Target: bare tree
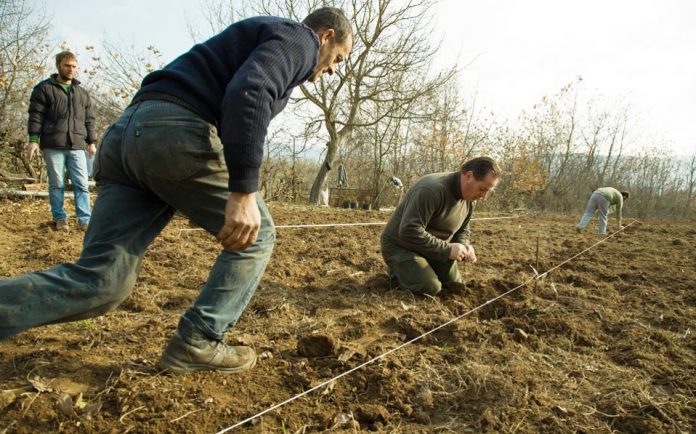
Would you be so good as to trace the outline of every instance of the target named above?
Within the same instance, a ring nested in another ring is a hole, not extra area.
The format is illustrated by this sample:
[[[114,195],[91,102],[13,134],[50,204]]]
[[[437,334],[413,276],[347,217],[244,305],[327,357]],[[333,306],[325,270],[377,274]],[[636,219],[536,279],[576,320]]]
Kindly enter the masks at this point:
[[[36,177],[36,169],[28,160],[24,152],[24,146],[26,142],[26,125],[28,101],[32,89],[46,72],[46,63],[49,56],[50,45],[46,41],[46,35],[50,27],[50,22],[44,13],[25,0],[1,0],[0,5],[0,167],[8,163],[8,158],[20,163],[13,169],[21,168],[32,177]]]
[[[307,152],[311,134],[306,130],[300,133],[288,131],[283,128],[279,128],[270,131],[266,141],[266,148],[264,161],[261,170],[261,189],[268,200],[279,200],[293,202],[297,201],[301,190],[306,182],[306,168],[313,165],[302,158]]]
[[[629,108],[627,105],[621,112],[616,115],[615,123],[610,132],[609,144],[604,164],[599,175],[599,181],[603,185],[607,177],[607,171],[612,162],[612,156],[614,159],[613,169],[609,177],[612,183],[615,179],[616,167],[621,157],[626,137],[628,118],[628,112]]]
[[[581,78],[562,87],[558,93],[552,97],[544,96],[530,113],[523,113],[522,118],[521,139],[528,143],[522,148],[533,151],[534,157],[543,169],[544,179],[543,185],[536,195],[538,204],[543,207],[552,202],[559,203],[560,197],[565,197],[568,189],[577,183],[571,165],[576,166],[576,155],[580,147],[578,129],[578,94],[577,85]]]
[[[694,190],[696,186],[696,154],[689,157],[687,165],[687,173],[686,171],[687,179],[686,187],[687,189],[686,212],[687,215],[691,215],[692,198],[694,194]]]
[[[344,3],[336,2],[337,6],[342,7],[352,19],[354,30],[354,48],[344,67],[335,78],[301,86],[302,96],[298,101],[311,103],[316,108],[306,120],[310,123],[322,123],[327,136],[324,160],[316,176],[310,192],[310,203],[318,203],[319,193],[326,179],[328,169],[334,162],[341,147],[356,129],[369,128],[392,117],[417,117],[417,113],[404,113],[401,109],[421,97],[444,85],[455,73],[453,68],[428,78],[428,68],[436,49],[429,42],[428,10],[431,2],[424,0],[370,0],[366,1],[353,0]],[[262,0],[260,13],[279,15],[300,20],[311,10],[323,3],[317,1],[291,0]]]
[[[123,111],[139,88],[144,77],[150,72],[163,67],[160,50],[151,45],[144,48],[137,48],[133,43],[117,42],[107,40],[102,42],[101,51],[93,46],[88,46],[84,49],[91,57],[92,62],[91,67],[82,71],[82,76],[87,77],[84,84],[88,89],[97,109],[97,123],[102,129],[114,121],[117,116]]]
[[[200,9],[205,23],[205,28],[203,29],[196,23],[190,19],[187,19],[187,26],[189,34],[194,42],[200,42],[220,32],[246,14],[246,12],[249,8],[247,4],[240,5],[240,0],[199,0]]]
[[[482,120],[476,106],[475,96],[468,107],[464,105],[465,99],[461,97],[455,79],[450,84],[423,98],[415,106],[424,105],[422,119],[415,122],[415,131],[413,132],[414,156],[421,164],[422,169],[421,174],[432,172],[439,172],[451,170],[472,156],[475,151],[484,151],[483,145],[489,143],[489,135],[492,125],[492,119]]]

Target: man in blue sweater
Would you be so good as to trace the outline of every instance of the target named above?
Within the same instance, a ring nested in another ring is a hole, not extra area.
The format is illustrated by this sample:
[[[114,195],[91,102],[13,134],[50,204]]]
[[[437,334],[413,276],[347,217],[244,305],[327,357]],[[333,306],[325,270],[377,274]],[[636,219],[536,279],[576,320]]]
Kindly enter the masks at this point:
[[[146,249],[178,210],[216,237],[223,247],[195,304],[184,313],[159,362],[162,367],[174,372],[205,370],[236,372],[251,368],[257,360],[253,349],[245,346],[230,346],[222,342],[228,330],[235,324],[253,294],[270,257],[275,238],[275,227],[262,198],[257,193],[265,138],[270,120],[284,108],[293,89],[305,81],[316,81],[325,73],[331,75],[351,51],[353,42],[351,24],[340,9],[325,7],[312,12],[302,23],[276,17],[256,17],[237,22],[219,34],[193,48],[162,69],[146,76],[132,103],[104,135],[95,161],[94,176],[99,189],[80,259],[75,263],[0,281],[0,339],[6,339],[29,328],[47,324],[79,320],[104,314],[119,305],[131,293]]]

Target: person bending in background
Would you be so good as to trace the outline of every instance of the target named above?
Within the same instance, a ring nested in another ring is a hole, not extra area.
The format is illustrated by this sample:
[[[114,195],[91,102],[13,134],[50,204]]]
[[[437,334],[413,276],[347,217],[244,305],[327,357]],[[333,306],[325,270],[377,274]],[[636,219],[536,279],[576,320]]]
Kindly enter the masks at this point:
[[[470,222],[477,200],[484,200],[497,185],[501,172],[496,162],[489,157],[478,157],[464,163],[458,171],[454,172],[429,174],[421,178],[408,191],[393,213],[381,236],[381,253],[386,263],[391,280],[394,285],[413,292],[434,295],[440,292],[444,284],[451,282],[461,282],[462,278],[457,265],[458,262],[476,262],[475,250],[470,243]]]
[[[597,211],[599,214],[599,226],[598,233],[605,236],[607,226],[608,214],[615,212],[617,222],[619,229],[623,229],[622,222],[622,211],[624,202],[629,198],[630,194],[626,191],[620,191],[611,187],[601,187],[594,191],[590,197],[580,221],[576,227],[577,233],[582,233],[593,216]]]
[[[178,210],[216,237],[223,246],[195,303],[184,313],[160,360],[161,367],[174,372],[213,370],[230,373],[252,368],[257,358],[252,347],[225,345],[224,338],[237,321],[253,295],[271,255],[275,239],[275,226],[262,198],[257,194],[266,133],[271,119],[285,107],[293,89],[306,81],[316,81],[324,74],[331,75],[350,52],[353,44],[351,24],[341,10],[327,7],[315,10],[301,23],[277,17],[256,17],[236,22],[216,36],[192,48],[164,68],[147,75],[129,107],[106,132],[97,153],[94,170],[98,193],[80,257],[75,264],[64,264],[46,271],[0,280],[0,339],[6,339],[31,327],[90,318],[108,312],[120,304],[133,290],[145,251]]]

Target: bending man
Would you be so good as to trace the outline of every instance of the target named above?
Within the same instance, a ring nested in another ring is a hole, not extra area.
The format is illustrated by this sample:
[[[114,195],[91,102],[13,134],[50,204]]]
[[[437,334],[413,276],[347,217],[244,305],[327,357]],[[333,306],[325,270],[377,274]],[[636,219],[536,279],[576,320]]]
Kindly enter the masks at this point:
[[[222,342],[227,332],[235,324],[253,294],[270,257],[275,238],[275,227],[262,198],[257,194],[264,142],[270,120],[284,108],[294,88],[307,80],[316,81],[325,73],[331,75],[353,48],[350,23],[341,10],[327,7],[314,11],[301,23],[274,17],[256,17],[234,23],[223,32],[194,47],[161,70],[146,76],[132,103],[105,133],[98,151],[94,171],[98,194],[80,258],[76,263],[0,281],[0,340],[30,328],[45,324],[73,321],[100,315],[117,307],[130,293],[136,280],[145,250],[178,210],[216,237],[223,247],[196,302],[185,312],[160,361],[162,367],[177,372],[208,370],[235,372],[252,367],[257,359],[253,349],[245,346],[229,346]]]
[[[582,232],[597,211],[599,214],[599,226],[598,233],[605,236],[608,220],[608,214],[615,212],[617,222],[619,229],[623,228],[622,223],[622,210],[624,202],[629,198],[630,194],[626,191],[620,191],[611,187],[602,187],[594,191],[589,199],[582,217],[576,228],[578,234]]]

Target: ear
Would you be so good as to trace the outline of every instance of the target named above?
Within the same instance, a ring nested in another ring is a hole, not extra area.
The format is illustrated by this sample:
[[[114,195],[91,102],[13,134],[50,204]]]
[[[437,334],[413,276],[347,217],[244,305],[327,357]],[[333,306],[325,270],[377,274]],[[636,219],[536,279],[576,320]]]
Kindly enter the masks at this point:
[[[332,41],[335,36],[335,30],[331,28],[327,29],[324,29],[318,32],[318,36],[320,40],[321,45],[323,45]]]

